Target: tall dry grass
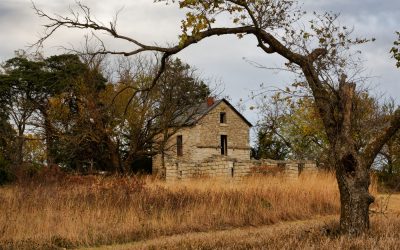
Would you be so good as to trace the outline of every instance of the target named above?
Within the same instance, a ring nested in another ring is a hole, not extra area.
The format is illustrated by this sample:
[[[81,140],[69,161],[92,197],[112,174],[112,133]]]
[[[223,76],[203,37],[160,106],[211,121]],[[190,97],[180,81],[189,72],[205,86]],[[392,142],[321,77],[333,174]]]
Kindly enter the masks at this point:
[[[399,249],[400,243],[400,233],[399,229],[400,221],[400,217],[391,215],[387,217],[383,216],[372,216],[372,227],[369,232],[356,237],[347,235],[341,235],[337,233],[338,223],[338,218],[326,218],[315,220],[300,221],[284,223],[268,226],[248,228],[241,228],[232,230],[220,231],[213,233],[193,233],[161,238],[147,241],[101,247],[95,250],[106,250],[165,249],[171,250],[190,249],[232,249],[241,249],[245,250],[252,249],[278,249],[282,250],[303,249],[327,250],[336,249],[348,249],[363,250],[368,249],[375,250],[379,249],[390,250],[395,250]]]
[[[36,182],[16,185],[0,188],[0,247],[21,248],[32,248],[37,245],[50,247],[57,246],[68,247],[118,243],[152,238],[163,235],[214,230],[236,227],[265,225],[285,221],[313,218],[319,216],[338,213],[339,207],[337,186],[334,178],[326,174],[292,180],[281,177],[253,177],[238,181],[203,179],[170,183],[147,179],[107,177],[71,177],[46,183]]]

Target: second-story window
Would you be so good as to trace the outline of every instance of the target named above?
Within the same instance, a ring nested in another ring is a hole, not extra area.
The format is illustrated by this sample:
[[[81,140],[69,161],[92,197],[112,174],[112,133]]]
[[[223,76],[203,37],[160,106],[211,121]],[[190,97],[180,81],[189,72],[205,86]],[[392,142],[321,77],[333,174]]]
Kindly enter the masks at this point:
[[[183,139],[182,135],[178,135],[177,138],[177,143],[176,141],[177,147],[177,156],[182,156],[183,154]]]
[[[220,115],[220,123],[226,123],[226,113],[225,112],[221,112]]]

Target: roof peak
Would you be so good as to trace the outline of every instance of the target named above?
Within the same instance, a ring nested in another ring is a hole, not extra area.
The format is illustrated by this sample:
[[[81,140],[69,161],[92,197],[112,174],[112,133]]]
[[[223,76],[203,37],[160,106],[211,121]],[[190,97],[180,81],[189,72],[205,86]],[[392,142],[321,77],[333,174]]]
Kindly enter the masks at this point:
[[[213,100],[213,103],[210,107],[207,99],[207,108],[201,115],[193,124],[197,123],[200,120],[207,114],[222,102],[225,102],[235,113],[239,115],[239,117],[243,119],[251,128],[253,125],[235,108],[227,99],[223,98],[218,100],[215,100],[212,96]]]

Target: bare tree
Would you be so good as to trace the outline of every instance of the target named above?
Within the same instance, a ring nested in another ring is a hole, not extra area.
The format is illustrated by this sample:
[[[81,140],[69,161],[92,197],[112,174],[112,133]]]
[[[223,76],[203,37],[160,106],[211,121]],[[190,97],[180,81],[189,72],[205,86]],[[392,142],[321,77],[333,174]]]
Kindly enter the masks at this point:
[[[169,150],[167,143],[170,137],[194,118],[198,113],[199,104],[205,101],[206,97],[212,93],[208,87],[197,75],[196,71],[188,65],[182,62],[178,59],[168,60],[164,74],[160,77],[159,82],[156,86],[151,87],[148,91],[136,91],[148,88],[156,74],[159,66],[156,62],[153,62],[147,58],[136,58],[136,60],[125,60],[125,62],[119,63],[119,78],[115,92],[110,94],[110,97],[114,96],[111,107],[118,123],[115,127],[118,131],[118,143],[120,148],[122,164],[124,169],[128,169],[135,157],[146,156],[151,156],[155,154],[165,155]]]
[[[336,22],[337,15],[317,15],[306,24],[299,22],[303,13],[292,0],[277,1],[273,0],[179,0],[179,7],[187,9],[186,19],[182,21],[182,34],[178,43],[173,46],[155,46],[145,44],[136,39],[121,34],[117,31],[116,22],[111,22],[108,26],[98,22],[92,17],[89,8],[79,3],[77,11],[71,10],[71,16],[52,16],[35,7],[37,14],[50,22],[46,26],[47,32],[39,42],[41,44],[61,27],[84,29],[105,32],[113,37],[129,42],[137,48],[130,51],[115,51],[104,48],[97,53],[117,54],[128,56],[134,55],[147,51],[154,51],[162,54],[161,64],[153,82],[155,84],[165,68],[165,63],[168,57],[181,51],[189,46],[209,37],[233,34],[239,37],[249,35],[256,38],[260,49],[267,54],[278,54],[288,61],[287,65],[289,69],[301,72],[314,98],[315,104],[319,112],[330,145],[329,150],[332,157],[340,192],[341,208],[341,216],[340,223],[342,232],[354,234],[360,233],[369,228],[369,205],[375,200],[368,192],[370,181],[369,171],[372,163],[383,146],[400,128],[400,112],[398,108],[388,121],[370,141],[362,148],[358,149],[352,134],[354,127],[354,117],[353,108],[355,97],[356,84],[351,71],[349,48],[353,45],[366,42],[366,39],[352,39],[349,30]],[[226,14],[231,17],[232,25],[218,28],[217,19]]]

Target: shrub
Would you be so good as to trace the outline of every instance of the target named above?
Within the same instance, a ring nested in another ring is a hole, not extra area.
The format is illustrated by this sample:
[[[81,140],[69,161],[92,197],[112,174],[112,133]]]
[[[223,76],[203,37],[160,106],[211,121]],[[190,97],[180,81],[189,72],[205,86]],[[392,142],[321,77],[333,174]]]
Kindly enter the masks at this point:
[[[15,180],[15,176],[11,171],[9,162],[7,161],[0,155],[0,185],[8,184],[9,183]]]
[[[383,172],[378,172],[377,175],[379,181],[379,185],[380,191],[387,192],[399,192],[400,190],[400,174],[390,174]]]

